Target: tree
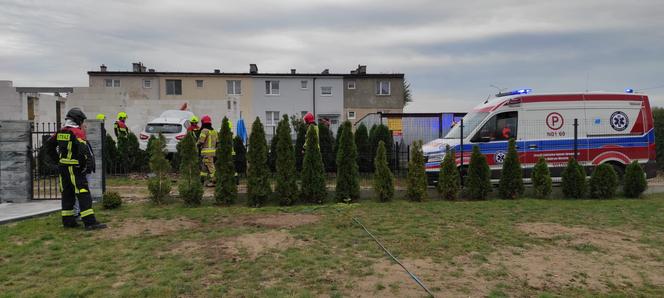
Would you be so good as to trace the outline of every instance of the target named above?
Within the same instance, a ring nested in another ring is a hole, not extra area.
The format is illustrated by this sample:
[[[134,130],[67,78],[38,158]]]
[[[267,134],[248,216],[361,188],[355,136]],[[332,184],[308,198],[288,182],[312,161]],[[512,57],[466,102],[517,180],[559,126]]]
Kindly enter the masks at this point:
[[[318,145],[318,138],[316,130],[313,125],[310,125],[307,131],[306,138],[308,146],[304,154],[301,176],[301,197],[305,202],[314,203],[323,203],[327,197],[327,193],[324,172],[324,167],[321,154]]]
[[[307,128],[306,124],[302,120],[298,118],[299,121],[290,120],[294,123],[294,128],[297,134],[296,139],[295,147],[296,161],[296,167],[299,172],[301,172],[303,168],[304,150],[304,145],[306,140]]]
[[[276,134],[277,143],[276,152],[277,150],[276,169],[276,192],[279,197],[279,201],[281,205],[292,205],[296,201],[298,190],[296,175],[295,154],[291,138],[291,130],[288,116],[284,115],[277,127],[277,136]]]
[[[107,174],[116,172],[118,164],[118,150],[116,146],[116,143],[112,137],[108,134],[104,138],[104,143],[103,158],[105,165],[105,170]]]
[[[641,167],[636,160],[630,164],[626,167],[625,171],[624,180],[624,186],[623,190],[626,197],[637,198],[646,190],[647,186],[647,182],[645,173]]]
[[[455,151],[447,146],[445,155],[441,164],[440,169],[437,187],[438,192],[441,198],[448,200],[456,200],[461,189],[460,180],[460,175],[456,165],[455,156]]]
[[[139,144],[137,136],[131,131],[127,136],[127,152],[128,154],[130,171],[140,172],[146,169],[147,167],[148,154],[145,151],[141,150]]]
[[[470,198],[476,200],[483,200],[487,199],[488,195],[492,190],[491,177],[491,172],[485,156],[480,151],[478,146],[474,144],[472,151],[470,162],[468,168],[468,176],[466,181],[467,189],[467,193]]]
[[[608,199],[614,197],[618,183],[618,179],[617,175],[615,171],[611,165],[607,163],[603,163],[594,168],[589,181],[590,191],[590,197],[600,199]]]
[[[201,203],[203,192],[203,188],[200,176],[200,162],[195,137],[191,134],[187,134],[180,142],[180,166],[179,171],[180,175],[180,179],[178,187],[180,197],[181,197],[186,205],[191,206],[197,206]]]
[[[411,102],[412,102],[412,96],[410,88],[411,85],[405,79],[402,83],[403,93],[403,104],[405,105]]]
[[[523,194],[524,190],[523,179],[523,172],[519,161],[519,157],[516,148],[516,143],[514,138],[509,140],[508,147],[508,151],[503,162],[501,175],[499,183],[499,194],[502,199],[516,199]]]
[[[375,152],[380,141],[383,141],[385,144],[388,163],[392,164],[392,159],[393,143],[394,143],[392,134],[389,129],[386,125],[380,124],[371,130],[369,135],[369,139],[371,146],[371,152]]]
[[[378,146],[374,163],[375,168],[374,173],[374,190],[377,195],[377,197],[380,202],[384,202],[392,200],[394,193],[394,177],[390,170],[387,162],[385,146],[384,142],[380,141]]]
[[[336,167],[335,166],[336,161],[334,148],[335,140],[329,127],[324,124],[318,124],[319,130],[319,140],[321,153],[326,173],[327,172],[334,172]]]
[[[355,143],[357,148],[358,156],[358,164],[360,172],[365,173],[371,172],[372,168],[372,155],[371,146],[369,142],[368,130],[365,125],[361,123],[356,130],[355,135]],[[387,162],[387,155],[386,158],[386,164]],[[384,143],[383,141],[383,146],[385,146]],[[376,152],[377,155],[377,149]]]
[[[423,201],[428,198],[427,191],[427,179],[425,171],[425,162],[422,148],[423,144],[422,141],[415,141],[411,147],[411,159],[409,163],[407,178],[407,185],[406,198],[411,201]]]
[[[340,143],[341,136],[343,133],[343,125],[337,129],[337,133],[334,146],[334,155],[337,156]]]
[[[570,198],[574,198],[578,199],[583,197],[586,191],[586,174],[584,170],[578,163],[575,158],[570,158],[566,167],[563,171],[562,176],[562,190],[565,197]]]
[[[338,202],[350,202],[357,201],[360,195],[359,172],[357,162],[357,151],[350,121],[346,121],[341,125],[344,126],[337,155],[337,172],[335,194]]]
[[[119,173],[128,173],[131,169],[131,163],[129,147],[128,142],[128,137],[122,136],[117,138],[117,149],[118,157],[117,164]]]
[[[215,199],[217,203],[222,204],[229,205],[235,202],[237,195],[237,187],[235,179],[235,167],[233,157],[233,139],[228,118],[224,117],[221,124],[221,129],[219,135],[219,143],[217,147],[215,165],[216,169],[215,174],[216,183],[215,188]]]
[[[548,166],[544,157],[540,157],[536,165],[534,166],[532,176],[532,181],[534,193],[536,198],[542,199],[547,198],[550,194],[552,190],[552,181],[549,170]]]
[[[170,178],[168,175],[171,169],[171,166],[165,156],[166,139],[160,133],[159,138],[152,137],[152,142],[149,153],[150,157],[149,166],[154,176],[148,180],[148,189],[151,195],[151,200],[155,203],[159,204],[163,203],[170,193],[172,187]]]
[[[270,182],[270,172],[267,163],[267,142],[265,138],[265,133],[264,128],[258,116],[252,125],[251,134],[249,140],[248,159],[248,185],[247,192],[249,205],[253,207],[259,207],[263,205],[271,193],[272,192]]]
[[[659,170],[664,170],[664,138],[660,137],[664,135],[664,108],[656,108],[658,107],[652,109],[652,112],[654,120],[654,133],[656,137],[655,139],[656,155],[657,165]]]
[[[276,132],[272,137],[271,141],[270,142],[270,148],[268,154],[268,165],[271,172],[275,172],[276,170],[277,149],[277,141]]]
[[[246,148],[241,137],[236,135],[233,139],[233,143],[235,155],[234,157],[235,171],[239,174],[245,174],[247,169],[246,152]]]

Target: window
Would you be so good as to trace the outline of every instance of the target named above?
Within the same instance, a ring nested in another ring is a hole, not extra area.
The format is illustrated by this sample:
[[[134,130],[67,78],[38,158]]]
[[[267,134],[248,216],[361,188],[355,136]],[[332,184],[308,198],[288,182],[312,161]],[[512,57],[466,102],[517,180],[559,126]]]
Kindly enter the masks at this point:
[[[355,112],[353,111],[348,111],[347,118],[350,119],[355,119],[356,117]]]
[[[301,89],[308,89],[308,80],[301,80]]]
[[[267,80],[269,81],[265,81],[265,94],[268,95],[279,95],[279,81],[277,80]]]
[[[143,80],[143,88],[151,88],[151,80]]]
[[[204,81],[202,80],[196,80],[196,87],[199,88],[203,88]]]
[[[321,89],[321,96],[331,96],[332,94],[332,87],[330,86],[322,86]]]
[[[227,101],[227,109],[230,110],[231,110],[231,101],[229,101],[231,100]]]
[[[276,126],[279,121],[279,116],[280,112],[278,111],[266,111],[266,126]]]
[[[227,80],[227,95],[241,95],[241,81],[239,80]]]
[[[488,120],[472,140],[474,142],[505,141],[517,137],[517,130],[518,112],[512,111],[514,112],[506,112],[495,115]]]
[[[376,84],[376,95],[390,95],[390,81],[378,81]]]
[[[347,89],[356,89],[356,82],[354,81],[348,81],[347,84]]]
[[[105,87],[113,88],[118,87],[120,87],[120,80],[110,79],[105,79]]]
[[[182,95],[182,81],[180,80],[166,80],[166,94],[169,95]]]
[[[179,124],[163,124],[151,123],[146,125],[145,131],[148,133],[156,134],[161,133],[180,133],[182,130],[182,126]]]

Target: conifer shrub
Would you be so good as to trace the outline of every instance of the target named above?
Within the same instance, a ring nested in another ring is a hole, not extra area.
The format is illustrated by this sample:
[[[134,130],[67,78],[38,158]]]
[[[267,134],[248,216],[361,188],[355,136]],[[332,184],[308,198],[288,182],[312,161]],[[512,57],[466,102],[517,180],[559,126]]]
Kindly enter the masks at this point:
[[[350,121],[346,121],[341,125],[344,127],[340,142],[336,160],[337,162],[337,170],[335,194],[336,200],[339,202],[343,202],[350,203],[358,200],[360,195],[359,172],[357,162],[357,151]]]
[[[203,186],[200,177],[200,161],[195,138],[192,134],[187,134],[180,142],[180,159],[179,174],[180,174],[178,187],[179,195],[180,197],[187,206],[197,206],[201,204],[203,193]]]
[[[117,173],[128,173],[131,169],[131,160],[128,142],[128,137],[122,136],[117,138],[117,151],[118,155],[117,162]]]
[[[296,136],[295,150],[296,160],[296,167],[299,172],[303,170],[304,149],[304,145],[306,141],[306,135],[308,131],[306,124],[298,118],[299,121],[293,121],[295,130],[297,135]]]
[[[268,154],[264,128],[259,118],[257,117],[253,123],[249,140],[249,146],[247,155],[248,167],[248,189],[247,187],[248,202],[251,207],[260,207],[265,204],[271,193],[270,176],[269,168],[267,162]]]
[[[478,146],[474,144],[472,151],[470,162],[468,168],[468,176],[465,184],[468,197],[473,200],[487,200],[488,194],[492,191],[491,176],[491,172],[486,159],[486,156],[481,153]]]
[[[516,144],[515,139],[511,138],[508,143],[508,150],[503,162],[500,180],[499,181],[499,189],[498,187],[499,194],[502,199],[516,199],[523,194],[524,190],[523,179],[523,173],[516,148]]]
[[[215,176],[216,182],[214,195],[215,201],[219,204],[230,205],[235,202],[237,195],[237,187],[235,178],[235,166],[233,156],[233,141],[232,132],[229,126],[229,120],[225,116],[222,121],[221,128],[219,135],[219,143],[217,147],[216,154],[215,169],[216,167]]]
[[[270,146],[268,154],[268,165],[271,172],[276,172],[276,168],[277,150],[277,139],[276,132],[275,130],[275,135],[273,135],[271,140],[270,142]]]
[[[545,199],[551,194],[552,190],[552,181],[549,170],[548,166],[544,157],[540,157],[533,169],[532,176],[532,180],[534,195],[536,198]]]
[[[407,178],[407,183],[406,198],[411,201],[416,201],[420,202],[426,200],[428,196],[427,193],[427,179],[425,171],[425,161],[422,149],[423,143],[422,141],[415,141],[411,146],[411,158],[409,164]]]
[[[122,200],[120,196],[117,192],[106,192],[103,194],[102,201],[102,206],[106,209],[115,209],[119,208],[122,204]]]
[[[171,170],[171,166],[165,155],[165,146],[166,148],[165,138],[160,134],[158,138],[151,137],[152,141],[149,147],[150,158],[149,165],[151,172],[155,175],[148,179],[148,189],[150,193],[150,198],[153,203],[160,204],[165,202],[169,195],[172,187],[169,173]]]
[[[103,159],[105,166],[105,170],[107,174],[116,172],[118,169],[118,148],[116,147],[116,143],[114,139],[108,134],[104,138],[104,142]]]
[[[647,188],[647,182],[645,173],[641,166],[638,163],[638,161],[634,161],[626,167],[624,176],[623,180],[624,182],[624,186],[623,190],[626,197],[633,198],[638,198]]]
[[[343,133],[343,125],[342,125],[337,129],[337,133],[336,136],[333,151],[334,149],[334,155],[337,156],[340,143],[341,136]]]
[[[379,142],[382,141],[385,143],[387,158],[389,164],[392,165],[392,158],[393,146],[394,142],[392,134],[388,127],[385,125],[381,124],[375,126],[375,130],[372,126],[369,136],[369,140],[372,148],[371,152],[375,152]],[[371,160],[374,159],[372,155]],[[373,134],[370,133],[373,132]]]
[[[276,185],[275,190],[278,196],[280,205],[285,205],[285,206],[294,204],[297,198],[298,192],[294,147],[291,138],[291,131],[289,117],[285,114],[277,127],[277,140],[276,179]]]
[[[318,138],[316,130],[312,124],[307,131],[306,138],[308,146],[304,154],[301,176],[301,197],[303,201],[310,203],[322,203],[326,201],[327,195],[326,185],[324,173],[324,166],[318,143]]]
[[[241,175],[246,174],[247,165],[246,156],[246,148],[241,137],[235,136],[233,139],[233,143],[235,155],[234,158],[235,171]]]
[[[358,158],[357,162],[359,167],[359,171],[363,173],[370,173],[372,170],[372,159],[373,153],[371,149],[371,144],[369,143],[369,139],[367,127],[363,123],[358,126],[355,132],[355,142],[357,149],[358,154]],[[375,152],[377,155],[377,147]],[[386,156],[386,164],[387,162],[387,154]],[[385,146],[384,141],[382,146]]]
[[[611,165],[607,163],[603,163],[595,167],[591,175],[589,182],[589,190],[591,198],[602,199],[606,199],[613,198],[615,195],[618,182],[617,174]]]
[[[570,158],[565,169],[563,170],[562,177],[562,183],[561,185],[564,196],[567,198],[579,199],[584,197],[587,188],[586,177],[586,173],[582,166],[580,166],[575,158]]]
[[[148,167],[148,162],[149,158],[147,152],[140,149],[139,142],[137,136],[131,131],[127,136],[127,144],[128,162],[129,170],[135,172],[140,172],[145,171]]]
[[[335,140],[333,135],[329,127],[323,124],[318,124],[319,130],[319,141],[320,145],[321,155],[323,159],[324,167],[326,172],[334,172],[336,169],[336,158],[334,148]]]
[[[441,163],[439,175],[438,179],[437,190],[441,198],[445,200],[454,200],[458,198],[459,193],[461,189],[460,180],[460,174],[457,168],[455,158],[455,151],[447,146],[445,155]]]
[[[389,168],[387,161],[385,146],[384,142],[380,141],[378,146],[375,159],[374,160],[374,180],[373,182],[374,190],[377,196],[378,201],[383,202],[389,201],[393,199],[395,190],[394,189],[394,177]]]

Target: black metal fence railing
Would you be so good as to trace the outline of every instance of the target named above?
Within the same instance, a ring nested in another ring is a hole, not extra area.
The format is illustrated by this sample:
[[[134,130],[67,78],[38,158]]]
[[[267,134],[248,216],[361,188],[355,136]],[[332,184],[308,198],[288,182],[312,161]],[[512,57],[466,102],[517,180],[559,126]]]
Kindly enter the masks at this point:
[[[32,156],[31,163],[31,178],[32,186],[30,189],[32,199],[60,199],[59,182],[59,174],[56,168],[48,166],[45,160],[46,156],[42,146],[61,126],[56,123],[31,123],[31,129],[30,148]]]

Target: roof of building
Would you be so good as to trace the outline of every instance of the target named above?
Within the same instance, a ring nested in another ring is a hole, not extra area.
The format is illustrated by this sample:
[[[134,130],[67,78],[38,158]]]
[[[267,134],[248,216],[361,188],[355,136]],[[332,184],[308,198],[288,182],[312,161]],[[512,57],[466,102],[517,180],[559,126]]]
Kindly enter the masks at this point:
[[[224,76],[228,77],[237,76],[264,77],[333,77],[356,78],[403,78],[405,74],[401,73],[385,74],[380,73],[376,74],[351,74],[329,73],[325,74],[319,73],[249,73],[203,72],[148,72],[120,71],[88,71],[88,76],[136,76],[147,77],[152,76],[156,77],[171,76],[187,76],[191,77],[200,76]]]

